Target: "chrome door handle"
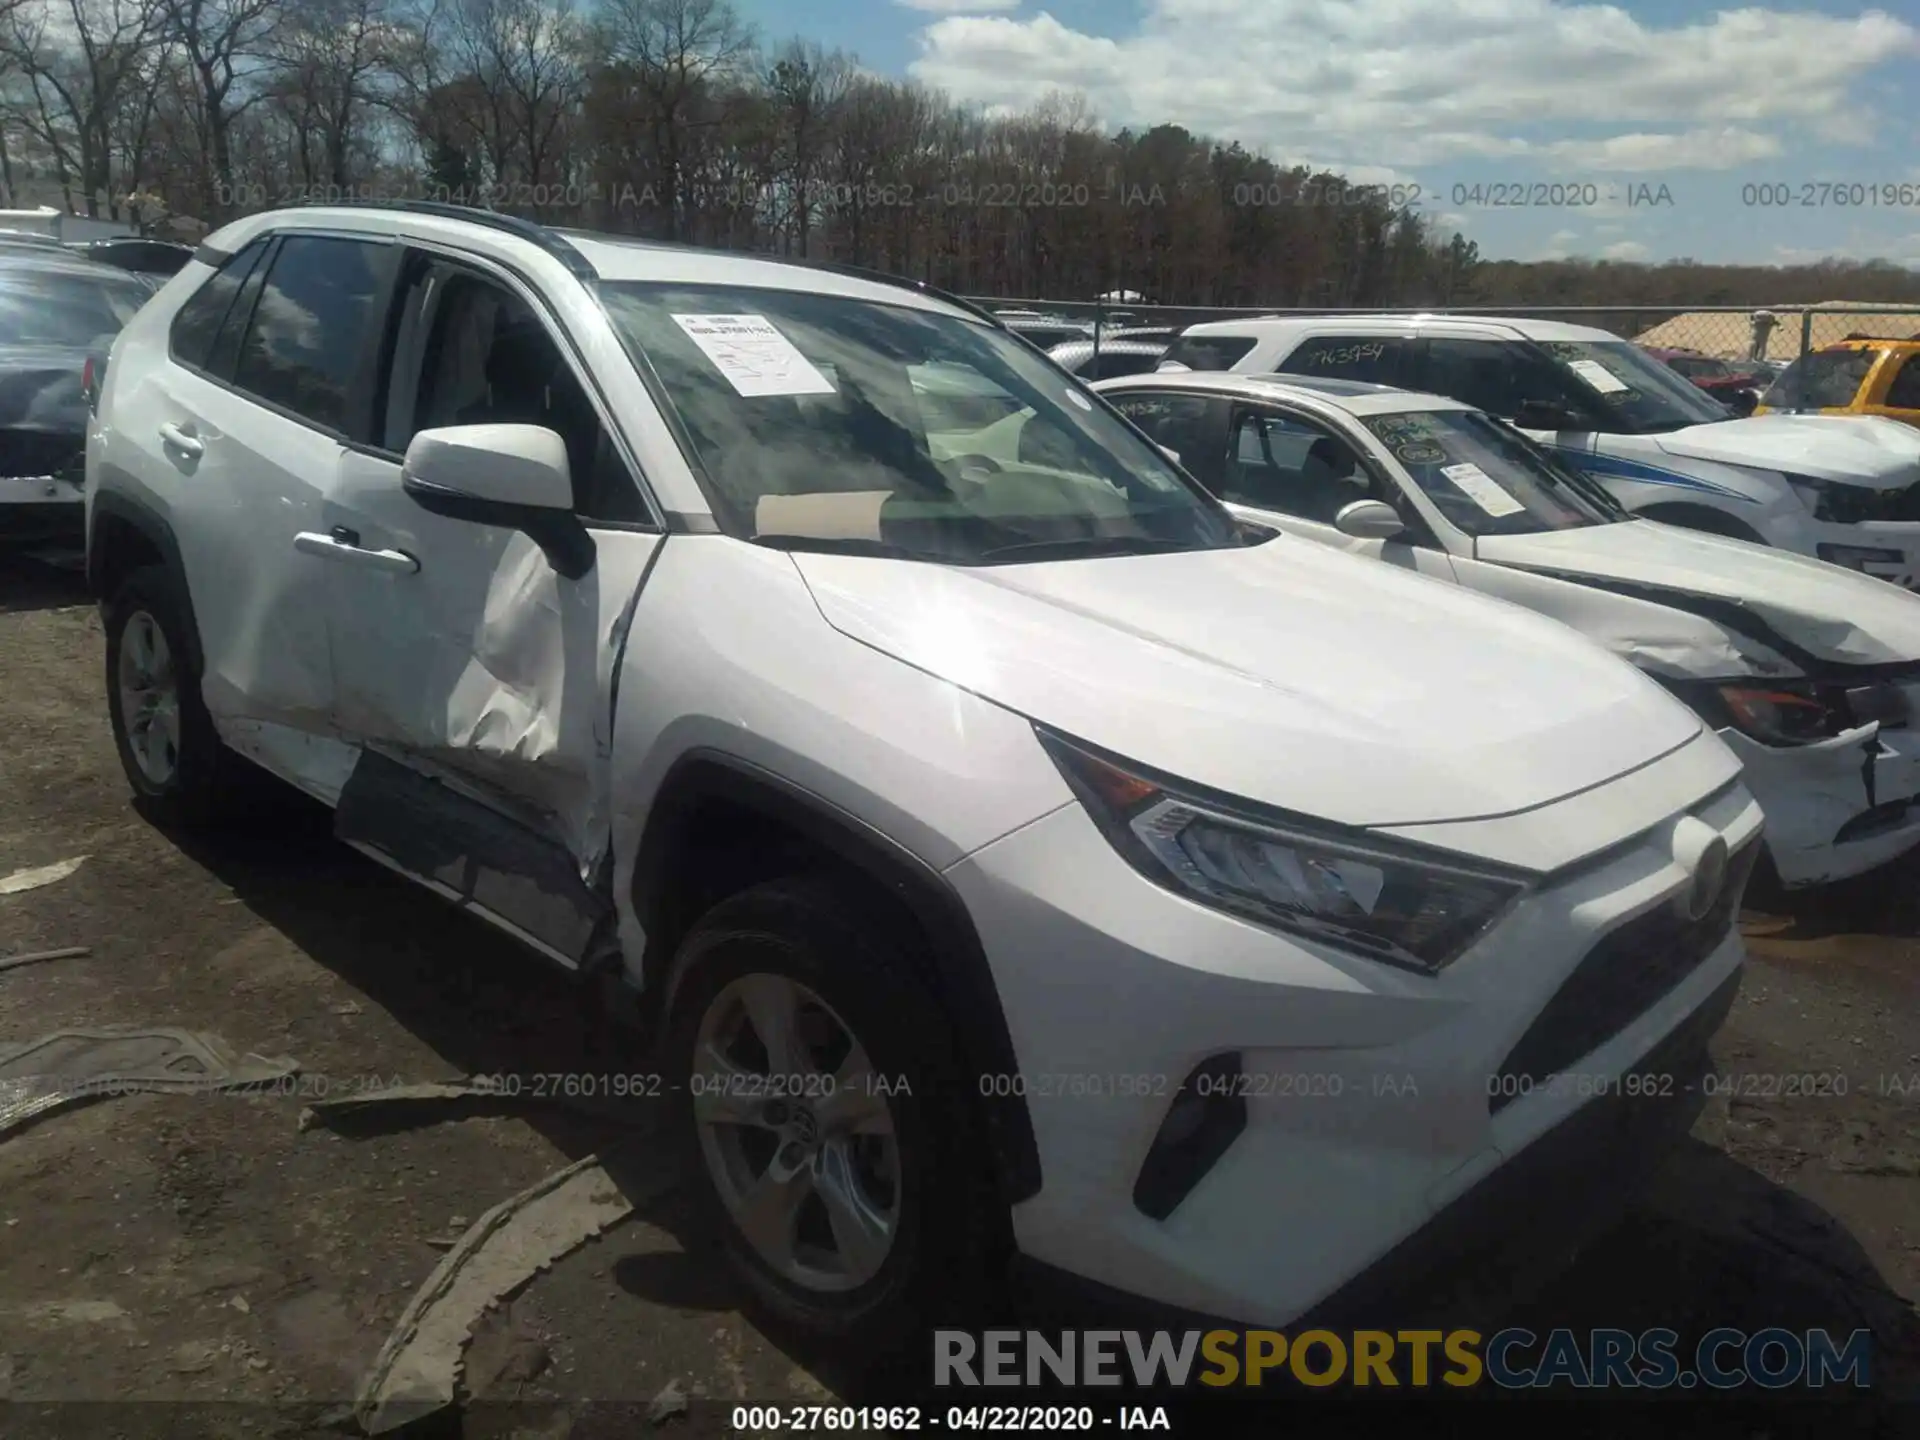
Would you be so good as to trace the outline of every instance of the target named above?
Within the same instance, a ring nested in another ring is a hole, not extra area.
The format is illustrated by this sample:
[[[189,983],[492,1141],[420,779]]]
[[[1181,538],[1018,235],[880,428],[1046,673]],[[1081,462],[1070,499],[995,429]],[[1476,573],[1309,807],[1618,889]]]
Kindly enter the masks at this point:
[[[204,452],[204,444],[172,422],[164,422],[159,428],[160,437],[165,444],[192,458],[199,458]]]
[[[391,573],[416,573],[421,568],[417,558],[401,550],[366,548],[338,536],[311,532],[302,532],[296,535],[294,544],[297,551],[320,558],[341,561]]]

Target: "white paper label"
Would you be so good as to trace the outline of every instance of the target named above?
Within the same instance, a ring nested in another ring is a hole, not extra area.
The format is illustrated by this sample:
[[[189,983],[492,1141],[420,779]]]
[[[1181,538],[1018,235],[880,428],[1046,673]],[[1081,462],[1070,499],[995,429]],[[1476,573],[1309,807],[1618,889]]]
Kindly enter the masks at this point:
[[[833,386],[766,317],[754,314],[674,314],[673,318],[741,396],[754,397],[835,394]]]
[[[1522,512],[1524,507],[1479,467],[1471,463],[1459,463],[1441,467],[1440,473],[1467,495],[1488,515],[1497,518]]]
[[[1569,361],[1570,368],[1585,379],[1596,389],[1604,393],[1616,393],[1628,390],[1629,386],[1599,362],[1585,359]]]

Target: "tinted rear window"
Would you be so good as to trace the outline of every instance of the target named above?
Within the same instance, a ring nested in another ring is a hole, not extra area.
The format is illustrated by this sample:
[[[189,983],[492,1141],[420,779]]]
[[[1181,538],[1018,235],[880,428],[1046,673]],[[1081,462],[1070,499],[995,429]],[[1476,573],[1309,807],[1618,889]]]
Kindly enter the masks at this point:
[[[1204,336],[1185,336],[1176,340],[1159,363],[1177,363],[1193,371],[1228,371],[1254,348],[1256,341],[1250,337],[1208,335]]]
[[[0,265],[0,344],[81,349],[107,346],[152,294],[149,287],[131,277],[109,271],[97,275],[23,265]]]

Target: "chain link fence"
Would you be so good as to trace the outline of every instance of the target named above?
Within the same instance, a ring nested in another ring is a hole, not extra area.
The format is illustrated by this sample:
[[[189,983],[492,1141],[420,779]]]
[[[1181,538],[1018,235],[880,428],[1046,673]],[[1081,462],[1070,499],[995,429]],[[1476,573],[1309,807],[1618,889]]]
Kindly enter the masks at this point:
[[[1652,348],[1673,352],[1664,358],[1705,388],[1748,384],[1761,389],[1800,356],[1852,338],[1920,340],[1920,306],[1833,303],[1810,306],[1560,306],[1434,307],[1420,314],[1533,318],[1594,327]],[[968,296],[973,303],[997,312],[1028,312],[1014,323],[1045,338],[1048,321],[1059,321],[1060,340],[1122,338],[1128,330],[1179,329],[1206,321],[1265,316],[1305,317],[1331,315],[1407,314],[1406,309],[1164,307],[1123,298],[1087,302]]]

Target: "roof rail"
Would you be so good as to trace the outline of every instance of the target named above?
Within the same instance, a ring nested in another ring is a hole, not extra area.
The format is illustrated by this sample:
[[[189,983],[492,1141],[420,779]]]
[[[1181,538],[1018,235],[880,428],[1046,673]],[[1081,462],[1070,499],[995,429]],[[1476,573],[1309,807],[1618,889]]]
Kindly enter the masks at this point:
[[[998,316],[964,298],[924,282],[885,272],[837,262],[802,260],[779,256],[758,257],[779,263],[835,274],[897,288],[909,289],[962,310],[1002,330],[1009,329]]]
[[[514,236],[537,246],[563,265],[579,279],[590,281],[599,279],[597,271],[575,247],[549,227],[523,218],[485,209],[429,200],[410,200],[356,202],[342,208],[387,210],[479,224]]]

